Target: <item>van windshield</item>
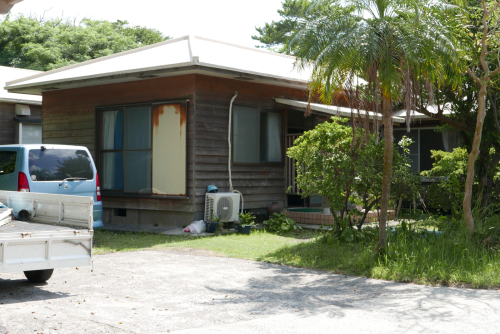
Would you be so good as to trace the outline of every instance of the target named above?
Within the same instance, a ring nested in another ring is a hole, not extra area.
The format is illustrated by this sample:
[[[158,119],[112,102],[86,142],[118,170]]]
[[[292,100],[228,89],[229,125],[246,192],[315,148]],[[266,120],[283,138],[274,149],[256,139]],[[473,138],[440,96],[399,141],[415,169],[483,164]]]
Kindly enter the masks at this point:
[[[0,151],[0,175],[4,175],[9,174],[14,172],[16,168],[16,161],[17,153],[14,151]]]
[[[93,171],[90,158],[86,151],[73,149],[47,149],[43,150],[39,149],[31,149],[29,152],[29,172],[32,181],[61,181],[67,178],[84,178],[89,180],[93,179]]]

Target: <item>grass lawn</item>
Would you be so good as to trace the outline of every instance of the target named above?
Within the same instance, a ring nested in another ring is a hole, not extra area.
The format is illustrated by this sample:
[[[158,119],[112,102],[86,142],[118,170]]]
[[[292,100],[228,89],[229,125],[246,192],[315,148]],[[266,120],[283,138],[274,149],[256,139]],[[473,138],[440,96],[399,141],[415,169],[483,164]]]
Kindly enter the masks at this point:
[[[419,236],[399,235],[389,236],[386,256],[378,256],[375,251],[375,243],[371,242],[345,243],[331,242],[312,231],[287,232],[279,235],[262,231],[253,231],[250,236],[236,234],[208,237],[180,236],[171,236],[142,233],[125,233],[97,230],[94,239],[94,254],[143,250],[182,249],[186,248],[207,250],[216,255],[262,261],[328,271],[336,273],[423,284],[458,286],[485,288],[496,288],[500,286],[500,251],[488,249],[473,241],[444,236],[443,234],[430,234],[424,237]]]
[[[147,233],[117,232],[101,230],[96,230],[94,237],[94,254],[103,254],[115,252],[121,252],[141,250],[157,250],[177,248],[183,248],[203,249],[211,251],[220,256],[257,260],[288,245],[292,245],[315,237],[315,232],[309,231],[302,231],[295,233],[291,232],[283,235],[278,235],[261,231],[254,231],[249,235],[234,234],[222,235],[217,235],[206,237],[197,237],[187,233],[186,236],[171,236]]]

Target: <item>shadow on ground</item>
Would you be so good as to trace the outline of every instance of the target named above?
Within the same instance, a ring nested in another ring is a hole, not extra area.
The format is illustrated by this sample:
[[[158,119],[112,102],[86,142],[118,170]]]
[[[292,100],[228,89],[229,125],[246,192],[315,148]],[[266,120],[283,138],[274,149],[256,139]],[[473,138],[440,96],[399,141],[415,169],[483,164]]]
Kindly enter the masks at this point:
[[[245,286],[239,289],[205,287],[211,291],[230,296],[234,295],[243,296],[239,298],[224,298],[217,302],[228,310],[245,303],[253,314],[268,315],[295,312],[296,316],[305,317],[321,315],[334,319],[346,317],[351,310],[359,317],[359,321],[364,321],[363,314],[369,314],[372,318],[378,313],[383,313],[394,320],[395,326],[400,326],[401,330],[411,329],[411,332],[428,333],[433,329],[433,323],[457,321],[457,314],[471,314],[478,313],[478,307],[488,314],[497,314],[500,310],[498,303],[495,303],[497,296],[495,291],[450,288],[446,287],[432,287],[403,283],[392,282],[335,274],[319,271],[265,263],[259,263],[258,268],[268,272],[264,277],[250,278]],[[485,298],[484,294],[491,295],[492,298]]]
[[[48,300],[68,297],[71,294],[62,292],[51,292],[46,289],[51,283],[31,283],[25,279],[0,279],[0,304],[10,304],[25,303],[33,301]]]

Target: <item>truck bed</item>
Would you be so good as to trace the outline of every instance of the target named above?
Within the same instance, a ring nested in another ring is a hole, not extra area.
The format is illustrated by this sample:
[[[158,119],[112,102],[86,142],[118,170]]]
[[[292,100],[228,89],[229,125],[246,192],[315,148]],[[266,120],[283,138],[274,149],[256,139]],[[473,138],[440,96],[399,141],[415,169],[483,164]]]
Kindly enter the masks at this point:
[[[90,266],[92,262],[92,246],[93,198],[67,195],[42,194],[26,192],[14,192],[0,191],[0,202],[4,203],[8,210],[2,213],[0,209],[0,273],[8,272],[42,270],[66,267]],[[18,214],[22,210],[26,210],[30,215],[30,221],[26,222],[13,219],[11,211]]]

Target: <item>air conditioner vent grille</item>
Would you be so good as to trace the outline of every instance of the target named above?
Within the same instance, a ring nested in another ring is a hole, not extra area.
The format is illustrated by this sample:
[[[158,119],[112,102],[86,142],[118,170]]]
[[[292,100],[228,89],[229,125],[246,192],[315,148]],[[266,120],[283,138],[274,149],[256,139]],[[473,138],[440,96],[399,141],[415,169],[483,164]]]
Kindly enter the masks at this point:
[[[220,216],[222,220],[227,221],[232,217],[233,211],[233,201],[231,197],[222,197],[218,200],[217,205],[217,212],[219,216]]]
[[[212,197],[206,196],[205,209],[204,219],[205,221],[209,221],[211,216],[212,211],[213,213],[214,200]]]

